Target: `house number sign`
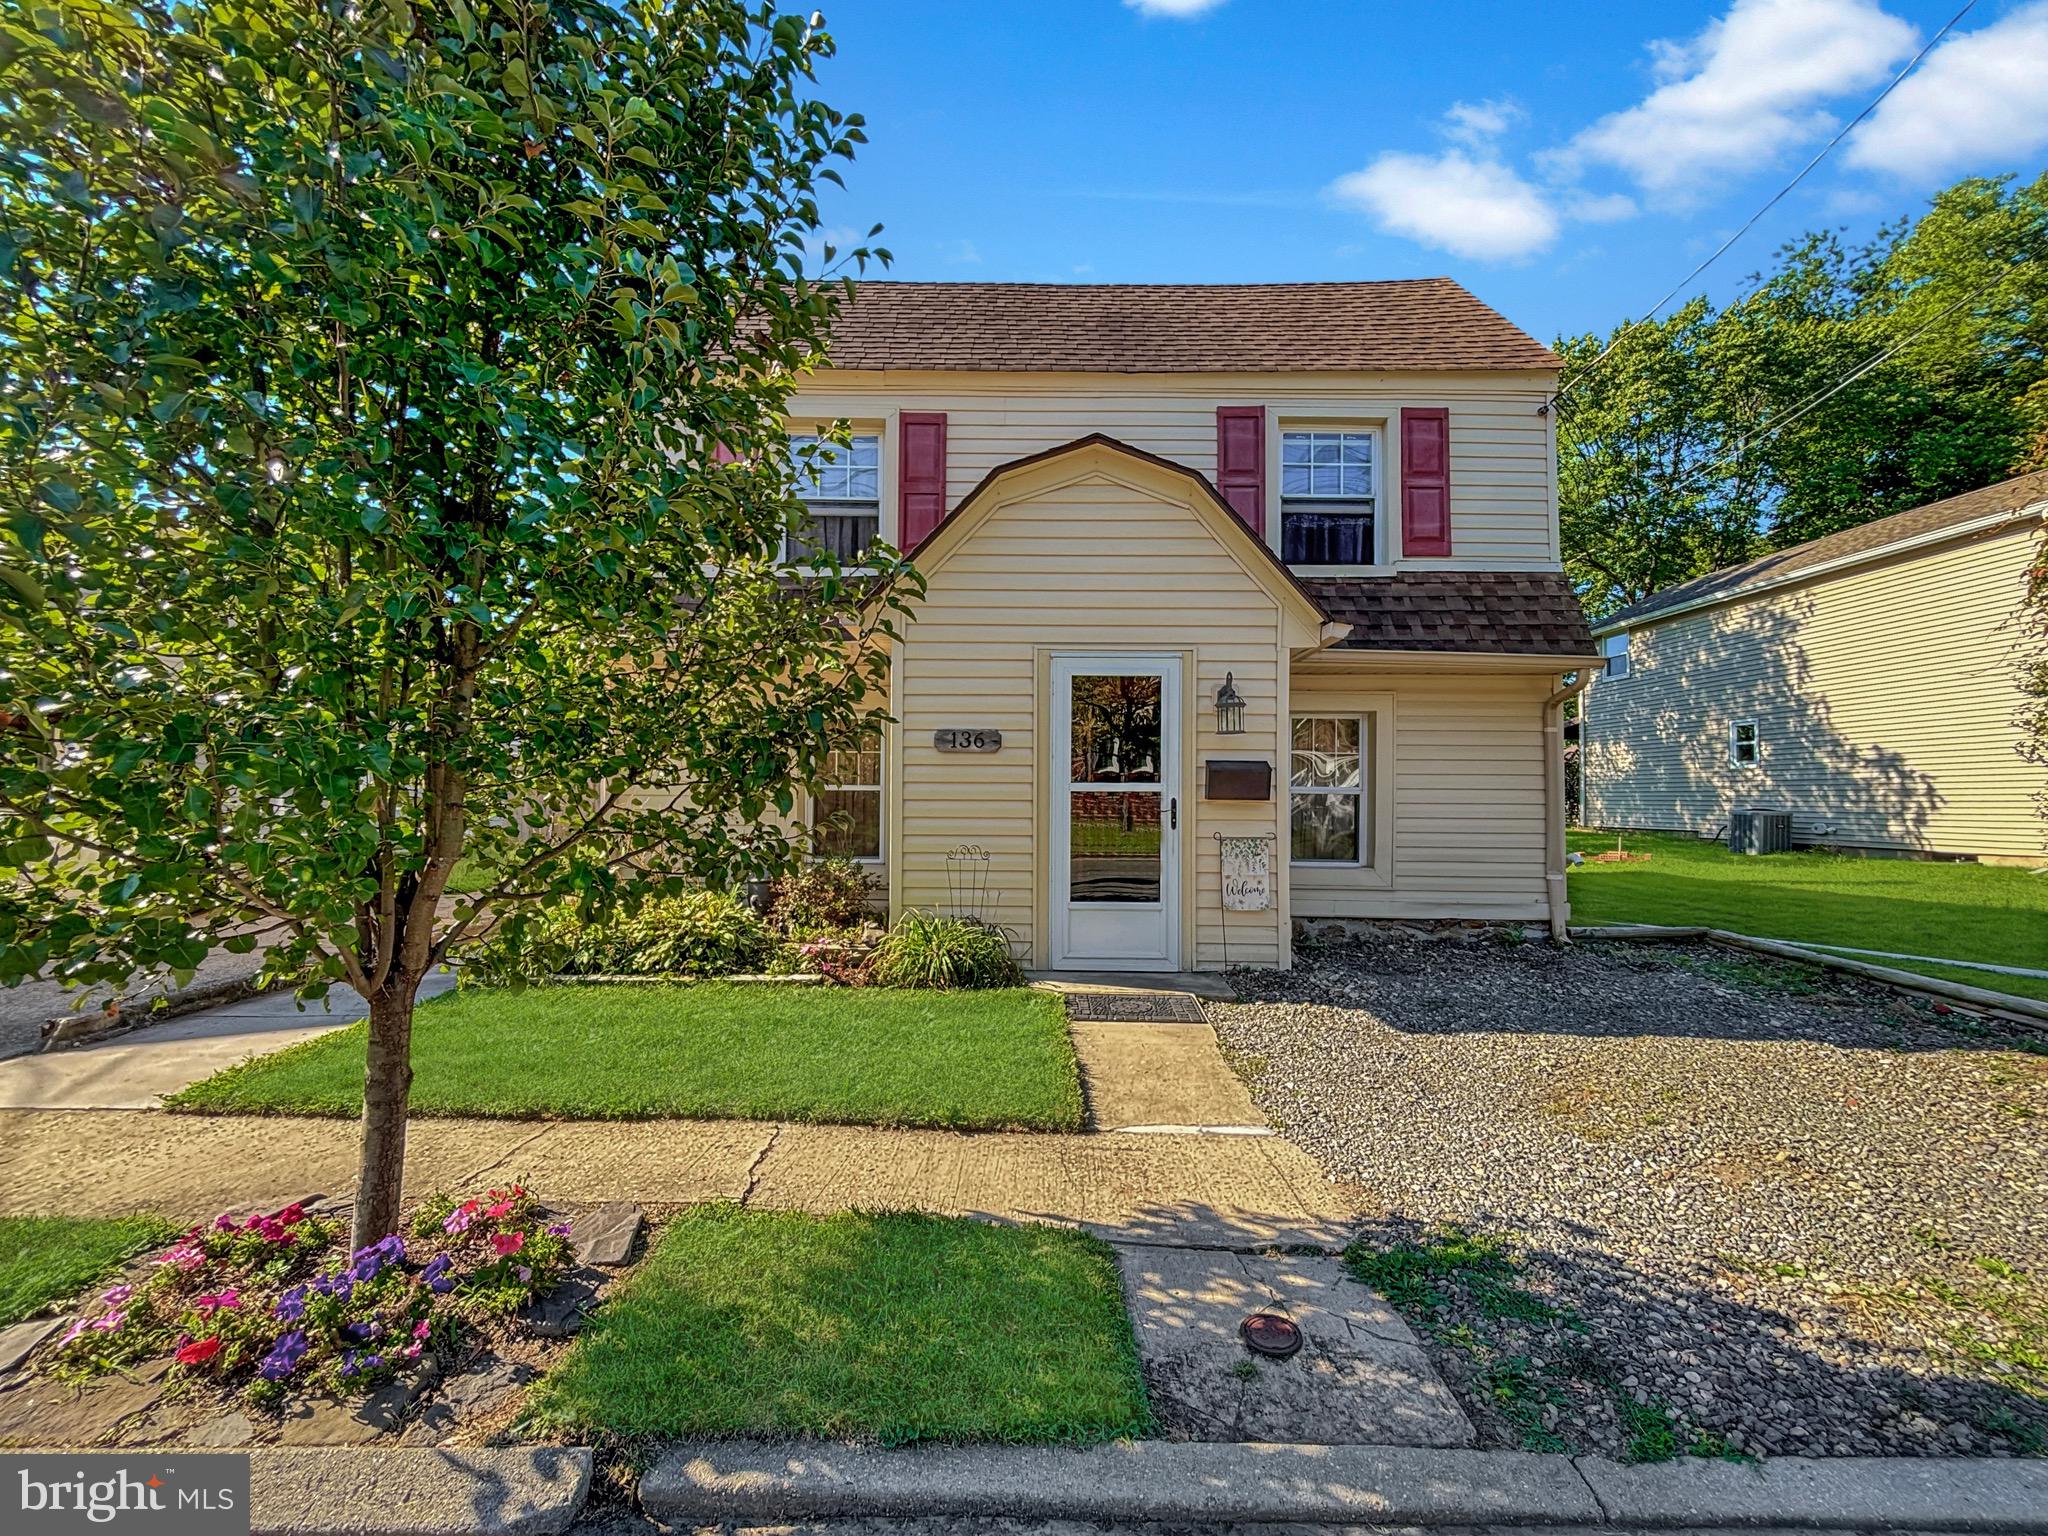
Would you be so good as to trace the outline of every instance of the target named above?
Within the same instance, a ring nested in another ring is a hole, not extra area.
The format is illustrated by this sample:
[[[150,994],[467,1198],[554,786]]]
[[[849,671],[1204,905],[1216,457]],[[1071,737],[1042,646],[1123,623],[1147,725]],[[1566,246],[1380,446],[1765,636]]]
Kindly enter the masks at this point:
[[[1001,730],[976,728],[949,728],[935,731],[933,737],[934,749],[941,752],[966,753],[998,753],[1003,743]]]

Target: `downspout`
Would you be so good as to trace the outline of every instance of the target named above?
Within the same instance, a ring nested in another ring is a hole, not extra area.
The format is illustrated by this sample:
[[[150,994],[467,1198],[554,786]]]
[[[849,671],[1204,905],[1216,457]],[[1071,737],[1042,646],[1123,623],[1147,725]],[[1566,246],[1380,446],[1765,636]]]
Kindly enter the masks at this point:
[[[1564,783],[1562,710],[1565,703],[1583,693],[1595,679],[1595,664],[1590,661],[1578,670],[1575,680],[1550,694],[1543,706],[1546,844],[1546,891],[1550,935],[1554,943],[1568,943],[1569,907],[1566,874],[1566,815]]]

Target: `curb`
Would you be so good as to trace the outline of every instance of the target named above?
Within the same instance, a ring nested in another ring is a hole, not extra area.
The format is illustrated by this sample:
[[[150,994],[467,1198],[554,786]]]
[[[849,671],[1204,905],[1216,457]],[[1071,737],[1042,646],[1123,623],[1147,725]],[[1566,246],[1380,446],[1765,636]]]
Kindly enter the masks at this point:
[[[561,1536],[580,1514],[590,1487],[594,1457],[588,1448],[523,1447],[496,1449],[258,1449],[251,1452],[251,1536],[454,1536],[460,1532],[483,1536]]]
[[[1348,1523],[1382,1526],[1534,1525],[1650,1529],[1792,1527],[1819,1530],[1903,1529],[2022,1536],[2048,1532],[2048,1462],[1888,1458],[1782,1459],[1746,1464],[1690,1460],[1627,1467],[1595,1457],[1397,1447],[1144,1441],[1071,1448],[936,1446],[891,1450],[800,1442],[719,1442],[676,1446],[659,1457],[640,1482],[644,1513],[663,1522],[913,1517],[1159,1522]]]
[[[237,1002],[283,988],[289,984],[282,980],[269,987],[258,987],[254,975],[172,991],[156,999],[117,999],[113,1008],[60,1015],[43,1023],[38,1051],[45,1052],[105,1039],[198,1011]]]

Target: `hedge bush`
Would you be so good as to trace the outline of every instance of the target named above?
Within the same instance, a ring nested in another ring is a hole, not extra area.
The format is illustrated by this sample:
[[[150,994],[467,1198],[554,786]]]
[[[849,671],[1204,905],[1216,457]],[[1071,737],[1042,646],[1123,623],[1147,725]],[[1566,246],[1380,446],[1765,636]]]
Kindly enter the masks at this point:
[[[567,904],[541,913],[529,935],[527,954],[515,962],[498,944],[485,945],[464,966],[469,978],[489,985],[548,975],[640,974],[712,977],[763,971],[776,948],[775,937],[763,919],[733,896],[709,890],[647,902],[636,914],[615,914],[600,922],[585,921]]]

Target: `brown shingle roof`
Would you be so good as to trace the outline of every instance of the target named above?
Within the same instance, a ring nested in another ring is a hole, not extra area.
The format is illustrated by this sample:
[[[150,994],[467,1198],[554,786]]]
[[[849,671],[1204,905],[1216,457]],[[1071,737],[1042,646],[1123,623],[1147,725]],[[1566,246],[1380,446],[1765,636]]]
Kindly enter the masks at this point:
[[[1408,572],[1388,578],[1341,579],[1305,578],[1303,582],[1333,619],[1354,626],[1336,648],[1544,655],[1577,660],[1595,655],[1596,647],[1580,603],[1567,577],[1555,572],[1446,572]]]
[[[1749,589],[1772,586],[1835,562],[1880,554],[1888,547],[2003,514],[2015,514],[2048,500],[2048,471],[2038,471],[1884,518],[1878,519],[1694,579],[1652,595],[1601,620],[1602,630],[1707,601],[1731,598]]]
[[[1562,365],[1555,354],[1447,277],[1389,281],[1210,285],[863,282],[834,325],[829,365],[844,370],[1076,371],[1128,373],[1517,369],[1554,370]]]

